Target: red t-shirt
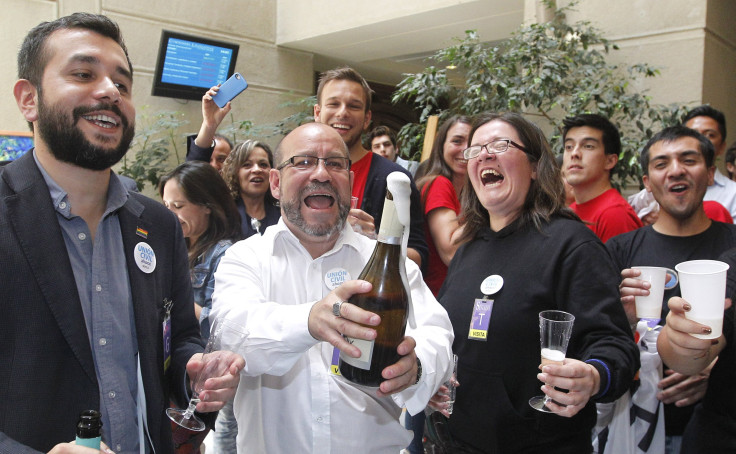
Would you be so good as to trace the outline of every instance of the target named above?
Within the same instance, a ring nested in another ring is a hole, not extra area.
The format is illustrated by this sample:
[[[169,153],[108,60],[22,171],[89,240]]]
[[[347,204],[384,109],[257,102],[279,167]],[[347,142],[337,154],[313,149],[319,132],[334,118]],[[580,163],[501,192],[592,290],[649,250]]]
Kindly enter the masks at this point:
[[[362,207],[362,202],[366,184],[370,167],[374,153],[369,151],[363,158],[351,164],[351,170],[354,174],[352,192],[352,196],[358,198],[357,208]]]
[[[427,272],[424,276],[425,283],[436,297],[446,277],[448,268],[442,261],[439,255],[430,231],[428,221],[428,216],[431,211],[438,208],[449,208],[459,215],[460,211],[460,203],[452,182],[444,176],[437,176],[434,181],[425,185],[422,191],[422,199],[424,202],[425,226],[425,237],[429,250]],[[426,192],[429,186],[429,193]]]
[[[729,212],[723,205],[718,202],[714,201],[703,201],[703,207],[706,215],[709,218],[716,221],[733,224],[733,219]]]
[[[619,193],[616,189],[611,188],[600,195],[589,201],[581,204],[572,203],[570,207],[604,243],[611,237],[634,230],[643,226],[640,219],[629,204]]]

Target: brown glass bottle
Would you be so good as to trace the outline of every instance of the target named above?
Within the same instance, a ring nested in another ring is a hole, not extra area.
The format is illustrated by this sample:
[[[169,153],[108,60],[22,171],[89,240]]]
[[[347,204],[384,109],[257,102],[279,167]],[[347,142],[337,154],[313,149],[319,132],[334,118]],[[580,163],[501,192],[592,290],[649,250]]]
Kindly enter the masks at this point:
[[[400,358],[397,348],[403,339],[406,325],[409,301],[409,287],[407,282],[403,255],[401,249],[401,240],[404,228],[398,218],[391,193],[387,191],[382,218],[376,245],[372,255],[358,278],[372,283],[372,289],[369,293],[357,294],[350,298],[348,302],[380,316],[382,322],[376,327],[377,335],[375,341],[347,338],[349,342],[359,347],[364,354],[359,358],[352,358],[341,352],[339,366],[341,375],[354,383],[366,386],[379,386],[384,379],[381,375],[384,368],[396,363]]]

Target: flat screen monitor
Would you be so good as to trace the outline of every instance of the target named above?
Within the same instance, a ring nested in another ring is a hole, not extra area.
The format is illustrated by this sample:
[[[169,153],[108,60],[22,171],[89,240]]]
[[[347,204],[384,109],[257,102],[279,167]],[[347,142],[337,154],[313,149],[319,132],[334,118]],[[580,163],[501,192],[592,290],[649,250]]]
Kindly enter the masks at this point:
[[[209,88],[225,81],[234,73],[239,45],[180,33],[171,31],[163,30],[161,38],[151,95],[184,99],[199,100]]]

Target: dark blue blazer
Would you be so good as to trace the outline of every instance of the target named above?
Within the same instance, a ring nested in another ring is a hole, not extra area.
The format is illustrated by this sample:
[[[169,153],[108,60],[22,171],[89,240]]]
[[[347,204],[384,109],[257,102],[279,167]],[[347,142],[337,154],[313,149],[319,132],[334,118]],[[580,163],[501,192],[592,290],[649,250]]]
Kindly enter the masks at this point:
[[[410,213],[411,219],[408,247],[414,249],[420,254],[422,262],[422,271],[426,273],[429,252],[424,233],[424,217],[419,192],[415,184],[411,173],[399,165],[375,153],[372,157],[362,201],[361,209],[374,217],[376,232],[379,228],[386,194],[387,183],[386,178],[392,171],[399,171],[407,175],[411,180]]]
[[[77,417],[83,409],[99,409],[99,393],[92,353],[71,265],[47,186],[33,159],[31,151],[0,170],[0,340],[0,453],[48,452],[55,444],[74,440]],[[203,350],[194,311],[186,249],[179,223],[173,215],[160,204],[137,193],[130,193],[130,197],[118,213],[131,288],[142,377],[147,401],[147,419],[150,436],[157,454],[173,452],[170,423],[165,413],[170,397],[182,404],[186,402],[185,365],[192,355]],[[162,324],[164,316],[163,303],[165,298],[173,301],[171,367],[164,373]],[[134,247],[141,241],[146,242],[155,252],[157,264],[153,272],[146,275],[134,262]],[[147,231],[147,239],[135,234],[138,228]]]

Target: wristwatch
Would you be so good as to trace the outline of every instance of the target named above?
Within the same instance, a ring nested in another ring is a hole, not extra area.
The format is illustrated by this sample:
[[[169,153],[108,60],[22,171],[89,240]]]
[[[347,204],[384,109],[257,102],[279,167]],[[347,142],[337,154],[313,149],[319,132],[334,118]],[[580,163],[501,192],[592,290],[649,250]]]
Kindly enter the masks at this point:
[[[421,378],[422,374],[422,365],[420,360],[418,356],[416,357],[417,367],[417,377],[415,382],[414,385],[418,384]]]

